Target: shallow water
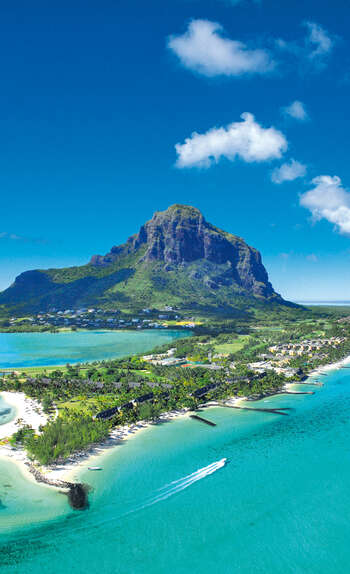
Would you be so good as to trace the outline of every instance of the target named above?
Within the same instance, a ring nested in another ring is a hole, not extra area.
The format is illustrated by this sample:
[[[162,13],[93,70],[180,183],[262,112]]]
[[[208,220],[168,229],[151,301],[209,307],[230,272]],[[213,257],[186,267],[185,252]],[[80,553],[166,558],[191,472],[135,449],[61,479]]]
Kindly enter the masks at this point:
[[[83,478],[95,487],[90,497],[90,509],[82,513],[70,511],[67,506],[54,501],[62,495],[56,494],[47,504],[59,513],[56,518],[31,527],[23,533],[16,527],[11,533],[1,531],[1,524],[6,523],[6,516],[0,508],[0,555],[1,573],[61,574],[73,571],[77,574],[101,571],[105,574],[186,573],[201,572],[279,574],[283,573],[348,574],[350,567],[349,537],[350,477],[350,374],[347,368],[324,376],[325,387],[313,387],[316,395],[282,396],[261,400],[261,406],[292,406],[289,416],[214,408],[206,410],[206,417],[218,423],[216,428],[188,419],[180,419],[145,430],[104,457],[102,472],[85,472]],[[22,515],[23,523],[30,517],[30,510]],[[218,464],[225,457],[229,459],[225,466]],[[7,506],[6,492],[1,501]]]
[[[5,424],[9,422],[14,418],[16,413],[16,409],[12,406],[6,403],[5,401],[0,394],[0,425]]]
[[[22,367],[73,364],[80,362],[94,361],[122,357],[132,354],[144,353],[151,350],[155,347],[169,342],[173,339],[190,335],[189,331],[148,329],[150,330],[125,331],[89,331],[46,333],[0,333],[0,368],[15,368]]]

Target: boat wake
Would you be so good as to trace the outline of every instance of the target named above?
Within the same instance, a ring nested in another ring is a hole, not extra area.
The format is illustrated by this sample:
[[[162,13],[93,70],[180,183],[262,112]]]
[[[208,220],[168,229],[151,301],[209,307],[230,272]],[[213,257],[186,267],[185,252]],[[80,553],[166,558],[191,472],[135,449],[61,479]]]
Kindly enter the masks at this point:
[[[90,516],[93,521],[93,528],[90,521],[82,525],[80,521],[73,525],[70,521],[70,530],[75,532],[92,530],[95,536],[97,530],[102,528],[109,524],[119,521],[124,518],[167,499],[184,490],[193,484],[209,476],[224,467],[227,463],[227,457],[203,467],[188,475],[167,484],[157,490],[155,495],[151,497],[142,503],[121,514],[117,514],[103,520],[98,520],[94,514],[94,510],[90,511]],[[60,531],[56,528],[55,540],[58,541],[59,534],[66,535],[63,523]],[[111,505],[108,506],[111,510]],[[80,515],[74,515],[77,517]]]
[[[143,509],[158,503],[182,491],[198,481],[203,479],[224,467],[227,462],[226,458],[219,460],[188,475],[172,482],[158,489],[159,494],[153,497],[132,511],[133,512]]]

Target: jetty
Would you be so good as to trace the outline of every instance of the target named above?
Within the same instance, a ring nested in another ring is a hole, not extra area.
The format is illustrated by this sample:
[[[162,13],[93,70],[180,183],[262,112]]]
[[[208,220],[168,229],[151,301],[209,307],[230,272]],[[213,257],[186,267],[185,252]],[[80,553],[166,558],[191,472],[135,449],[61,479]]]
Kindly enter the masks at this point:
[[[285,394],[302,395],[306,394],[310,395],[314,395],[315,393],[315,391],[297,391],[289,390],[291,391],[284,390],[286,391],[282,391],[278,394]]]
[[[299,381],[294,384],[317,386],[324,386],[324,383],[318,381],[310,382],[301,382]]]
[[[195,415],[190,415],[190,418],[197,420],[206,424],[210,426],[216,426],[216,423],[213,422],[198,415],[193,414]]]
[[[283,411],[287,410],[291,410],[290,409],[289,407],[269,408],[248,407],[232,405],[224,404],[223,406],[230,408],[243,410],[254,411],[270,413],[274,414],[278,414],[288,416],[288,413]]]
[[[243,410],[247,410],[261,412],[265,412],[275,414],[288,415],[288,413],[282,411],[287,411],[293,409],[290,407],[266,408],[261,407],[247,407],[243,406],[233,405],[224,401],[211,401],[203,405],[203,407],[215,406],[238,409]]]

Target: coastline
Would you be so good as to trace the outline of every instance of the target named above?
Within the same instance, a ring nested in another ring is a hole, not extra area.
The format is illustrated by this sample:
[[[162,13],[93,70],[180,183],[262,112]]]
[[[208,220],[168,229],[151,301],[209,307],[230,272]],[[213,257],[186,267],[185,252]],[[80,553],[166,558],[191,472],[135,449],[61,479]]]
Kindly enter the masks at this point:
[[[31,425],[37,431],[41,425],[45,425],[47,423],[48,417],[43,413],[41,405],[39,402],[26,396],[23,392],[19,392],[1,391],[0,394],[8,405],[15,409],[15,415],[11,421],[0,426],[0,441],[8,438],[18,430],[18,422],[19,418],[25,424]]]
[[[111,431],[107,439],[103,442],[91,445],[88,449],[73,454],[64,461],[45,467],[38,467],[43,477],[49,481],[70,482],[80,482],[79,476],[91,466],[101,466],[105,457],[114,453],[116,448],[141,432],[165,422],[190,415],[191,410],[187,408],[165,412],[155,421],[139,421],[133,424],[117,427]],[[21,413],[25,414],[27,424],[38,427],[46,422],[47,418],[40,414],[40,404],[28,398],[23,393],[1,392],[6,402],[17,409],[17,416]],[[35,481],[37,480],[28,467],[31,463],[23,449],[12,448],[8,445],[0,446],[0,459],[11,460],[18,466],[28,479]],[[350,364],[350,354],[339,361],[321,366],[308,373],[308,379],[331,371],[340,369],[344,366]],[[17,431],[14,418],[11,422],[0,426],[0,438],[3,434],[3,427],[9,429],[14,428],[13,432]],[[243,403],[248,399],[244,397],[233,397],[226,401],[235,404]],[[209,409],[215,407],[211,400],[201,406],[201,408]],[[42,483],[47,487],[60,489],[63,487]],[[285,388],[289,388],[297,383],[286,383]],[[23,409],[25,404],[26,406],[28,410]],[[34,414],[34,420],[30,417]]]
[[[139,421],[133,424],[117,427],[111,431],[107,439],[101,443],[93,444],[87,449],[73,454],[65,460],[49,466],[35,466],[43,478],[51,482],[79,482],[77,474],[96,464],[96,462],[115,451],[117,447],[137,434],[141,431],[171,420],[189,415],[189,409],[185,408],[164,413],[154,421]],[[8,404],[16,408],[16,416],[12,421],[0,426],[0,443],[17,431],[16,421],[20,418],[37,430],[41,424],[46,424],[47,417],[36,412],[40,405],[35,401],[26,397],[23,393],[11,392],[0,392]],[[33,465],[23,448],[16,448],[7,443],[0,445],[0,460],[11,460],[30,481],[38,482],[30,469]],[[40,483],[48,487],[62,490],[62,486],[39,481]]]
[[[338,361],[333,363],[329,363],[316,368],[308,374],[308,378],[314,377],[317,376],[324,374],[329,371],[341,369],[343,367],[350,364],[350,355],[348,355],[342,359]]]

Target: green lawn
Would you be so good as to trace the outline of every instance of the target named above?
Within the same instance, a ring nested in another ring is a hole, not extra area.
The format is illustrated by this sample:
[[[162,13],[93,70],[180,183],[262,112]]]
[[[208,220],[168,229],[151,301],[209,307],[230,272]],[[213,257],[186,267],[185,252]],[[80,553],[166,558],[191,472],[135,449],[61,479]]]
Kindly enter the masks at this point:
[[[236,352],[242,349],[244,345],[248,342],[249,338],[249,336],[245,335],[243,335],[238,338],[232,341],[232,343],[227,343],[219,344],[214,346],[215,353],[231,354]]]

